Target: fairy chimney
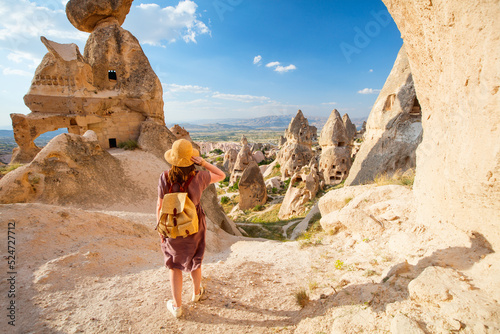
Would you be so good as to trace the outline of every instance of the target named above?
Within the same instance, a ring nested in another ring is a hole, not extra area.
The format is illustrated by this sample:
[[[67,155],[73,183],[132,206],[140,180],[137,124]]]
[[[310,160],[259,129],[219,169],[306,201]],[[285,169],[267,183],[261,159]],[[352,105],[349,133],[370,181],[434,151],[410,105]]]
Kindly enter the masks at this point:
[[[149,119],[164,126],[163,93],[160,81],[152,69],[148,60],[136,38],[130,32],[120,27],[131,7],[132,0],[105,1],[101,0],[70,0],[66,6],[66,14],[71,23],[79,30],[91,33],[86,43],[83,56],[75,44],[60,44],[40,37],[48,51],[37,68],[29,90],[23,100],[31,111],[29,115],[11,114],[15,138],[18,145],[13,155],[12,162],[30,162],[40,149],[33,143],[40,134],[66,127],[70,133],[83,135],[87,130],[93,130],[96,134],[100,145],[104,148],[116,147],[121,141],[138,140],[142,122]]]
[[[301,110],[299,110],[296,115],[291,121],[285,133],[285,137],[286,141],[281,148],[277,156],[277,160],[280,165],[280,169],[283,180],[293,175],[294,173],[299,171],[301,167],[308,164],[313,156],[312,148],[312,141],[314,134],[314,130],[308,123]]]
[[[338,111],[334,109],[322,130],[319,141],[322,150],[319,165],[319,169],[322,174],[325,184],[331,185],[340,183],[347,178],[351,164],[351,151],[350,140],[343,122]]]
[[[230,179],[230,186],[234,185],[239,179],[242,175],[244,171],[249,165],[254,160],[246,137],[242,135],[241,144],[242,146],[240,151],[237,156]]]

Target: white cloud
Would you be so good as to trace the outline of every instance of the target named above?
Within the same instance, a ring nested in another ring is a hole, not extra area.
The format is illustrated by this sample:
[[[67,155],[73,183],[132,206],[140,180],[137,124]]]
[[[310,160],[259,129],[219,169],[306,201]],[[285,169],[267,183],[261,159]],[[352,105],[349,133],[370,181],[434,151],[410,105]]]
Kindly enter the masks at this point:
[[[260,65],[262,58],[262,57],[263,56],[259,55],[255,57],[254,56],[253,64],[258,64]]]
[[[337,102],[326,102],[324,103],[320,103],[323,105],[337,105]]]
[[[196,85],[185,85],[171,84],[167,84],[163,83],[162,86],[163,86],[164,92],[173,92],[171,93],[182,92],[194,93],[197,94],[208,93],[210,92],[210,88]]]
[[[282,73],[285,73],[296,69],[296,66],[292,64],[289,65],[285,67],[281,66],[277,66],[275,69],[275,71]]]
[[[3,72],[4,75],[14,75],[25,76],[29,76],[30,78],[34,74],[23,70],[15,69],[13,69],[9,67],[6,68],[4,68],[2,72]]]
[[[281,66],[281,63],[277,61],[273,62],[271,62],[267,64],[266,63],[266,67],[275,67],[274,71],[281,73],[285,73],[296,69],[296,66],[292,64],[291,64],[287,66]]]
[[[372,73],[373,71],[373,69],[370,69],[369,72]]]
[[[64,6],[55,2],[50,3],[50,7],[45,7],[26,0],[10,1],[4,0],[0,0],[0,14],[2,18],[0,25],[0,41],[4,42],[2,46],[8,49],[13,50],[18,49],[19,45],[28,44],[43,35],[50,39],[70,39],[80,41],[84,41],[89,37],[87,33],[81,32],[72,27],[66,16]]]
[[[34,70],[40,62],[47,50],[40,40],[40,36],[44,36],[49,39],[61,43],[78,43],[83,44],[86,40],[89,34],[79,31],[71,25],[66,16],[64,5],[58,1],[45,1],[40,5],[28,0],[18,0],[14,1],[6,0],[0,0],[0,40],[0,49],[4,55],[0,61],[2,64],[15,63],[17,68],[21,68],[24,70],[10,70],[11,74],[17,73],[17,75],[27,76],[26,70]]]
[[[32,65],[28,65],[29,68],[36,68],[41,61],[41,58],[38,57],[28,52],[17,51],[13,51],[7,55],[7,59],[16,63],[22,63],[25,61]]]
[[[378,94],[380,91],[380,89],[365,88],[362,90],[358,91],[359,94]]]
[[[278,61],[274,62],[271,62],[267,64],[266,63],[266,67],[272,67],[279,66],[280,64],[280,62],[276,62]]]
[[[246,103],[259,102],[266,102],[270,101],[270,97],[260,96],[244,95],[226,94],[215,92],[212,97],[215,98],[226,100],[242,102]]]
[[[193,1],[189,0],[182,0],[175,6],[169,6],[162,8],[157,4],[153,3],[147,4],[141,4],[137,6],[133,6],[124,24],[124,28],[128,29],[139,39],[141,43],[159,46],[165,41],[172,43],[176,41],[180,38],[187,43],[191,42],[196,43],[196,39],[199,35],[210,34],[210,30],[202,21],[198,20],[199,15],[196,13],[198,5]]]

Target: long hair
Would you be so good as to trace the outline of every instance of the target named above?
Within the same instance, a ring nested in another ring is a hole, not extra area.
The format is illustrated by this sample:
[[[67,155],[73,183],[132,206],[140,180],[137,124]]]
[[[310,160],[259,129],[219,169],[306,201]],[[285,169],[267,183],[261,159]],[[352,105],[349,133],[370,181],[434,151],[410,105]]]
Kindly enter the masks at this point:
[[[196,170],[194,163],[193,165],[186,167],[184,167],[172,166],[168,174],[168,182],[171,184],[178,183],[182,185],[183,183],[187,181],[190,176],[195,174]]]

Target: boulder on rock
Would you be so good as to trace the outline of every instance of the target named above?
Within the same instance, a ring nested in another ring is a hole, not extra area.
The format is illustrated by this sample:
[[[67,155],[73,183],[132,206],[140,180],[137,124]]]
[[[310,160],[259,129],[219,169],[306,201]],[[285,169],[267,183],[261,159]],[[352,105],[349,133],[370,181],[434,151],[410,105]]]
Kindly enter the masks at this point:
[[[110,17],[115,18],[121,26],[130,10],[133,0],[116,0],[112,1],[102,0],[70,0],[66,6],[66,14],[69,21],[79,30],[86,32],[92,32],[99,21]]]

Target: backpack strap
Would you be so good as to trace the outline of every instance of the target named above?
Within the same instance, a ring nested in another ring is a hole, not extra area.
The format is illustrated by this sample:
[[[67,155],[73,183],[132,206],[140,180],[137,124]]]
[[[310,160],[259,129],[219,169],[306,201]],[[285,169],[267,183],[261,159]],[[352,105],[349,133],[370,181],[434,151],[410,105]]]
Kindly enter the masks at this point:
[[[197,173],[197,171],[192,175],[185,181],[183,185],[179,184],[181,193],[182,192],[187,192],[187,190],[192,180],[193,180]],[[170,184],[168,181],[168,179],[169,171],[165,171],[164,173],[166,181],[167,191],[167,193],[172,193],[172,189],[174,184]]]
[[[197,172],[193,173],[195,174],[192,174],[184,184],[184,191],[188,192],[187,191],[187,190],[191,182],[194,178],[196,176]]]

